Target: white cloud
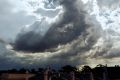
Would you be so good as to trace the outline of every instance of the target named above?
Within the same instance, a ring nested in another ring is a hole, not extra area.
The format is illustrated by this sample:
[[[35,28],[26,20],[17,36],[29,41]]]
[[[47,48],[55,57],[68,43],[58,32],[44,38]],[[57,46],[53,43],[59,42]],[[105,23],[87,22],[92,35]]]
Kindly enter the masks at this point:
[[[18,9],[18,6],[21,7],[19,6],[20,2],[21,1],[15,0],[13,1],[15,2],[11,2],[11,0],[1,0],[0,3],[0,35],[2,38],[9,39],[14,39],[17,33],[18,33],[22,26],[23,26],[30,23],[34,20],[36,19],[32,16],[27,15],[27,13],[25,11]],[[15,8],[16,10],[20,10],[16,12],[14,12]],[[19,5],[15,5],[16,4],[17,4]]]

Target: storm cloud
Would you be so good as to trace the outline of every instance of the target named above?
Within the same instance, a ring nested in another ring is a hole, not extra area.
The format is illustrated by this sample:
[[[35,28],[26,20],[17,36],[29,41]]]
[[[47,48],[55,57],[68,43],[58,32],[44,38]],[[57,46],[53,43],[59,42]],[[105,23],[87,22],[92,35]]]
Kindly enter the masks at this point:
[[[87,29],[91,27],[92,27],[92,26],[86,23],[85,18],[87,14],[84,10],[83,8],[82,10],[82,6],[78,8],[78,6],[76,2],[78,1],[76,0],[75,1],[69,0],[60,0],[59,2],[60,4],[63,8],[63,13],[59,15],[59,20],[53,23],[47,31],[44,36],[41,36],[41,33],[36,33],[34,29],[31,31],[24,33],[21,32],[17,37],[16,41],[15,42],[15,49],[17,50],[26,51],[30,51],[34,52],[39,51],[44,51],[49,49],[58,47],[60,45],[64,45],[71,42],[79,37],[82,33],[88,35],[90,34],[87,34]],[[34,24],[33,26],[35,27]],[[39,26],[41,26],[40,24]]]
[[[0,39],[0,65],[0,69],[11,68],[18,68],[23,67],[28,68],[35,67],[44,67],[48,65],[50,65],[53,67],[59,67],[67,64],[77,66],[88,64],[92,66],[94,66],[98,64],[109,64],[111,65],[118,64],[120,59],[119,51],[120,45],[119,47],[120,41],[120,30],[119,26],[120,20],[119,22],[120,15],[119,17],[120,8],[116,7],[119,5],[119,0],[113,1],[115,0],[110,0],[108,3],[108,0],[54,0],[44,0],[43,4],[41,0],[23,0],[22,4],[20,0],[16,0],[21,3],[22,6],[19,5],[20,7],[25,8],[23,9],[22,9],[25,14],[25,15],[20,11],[17,12],[19,16],[14,15],[16,21],[16,17],[21,23],[21,15],[23,18],[22,23],[26,23],[25,24],[21,24],[22,26],[19,25],[22,29],[18,29],[18,27],[13,26],[13,29],[10,26],[9,28],[13,30],[17,31],[18,30],[19,32],[19,34],[15,34],[18,36],[11,36],[12,37],[17,37],[14,41],[10,43]],[[9,12],[14,10],[10,8],[12,7],[7,7],[11,10],[7,9],[5,11],[4,7],[3,10],[0,14],[1,15],[2,12],[11,14],[13,15],[15,14]],[[7,29],[9,30],[8,27],[3,30],[4,28],[0,26],[0,30],[9,35],[13,34],[8,34]],[[30,14],[31,15],[37,18],[31,22]],[[17,23],[13,20],[7,18],[7,19],[6,19],[4,15],[2,18],[6,20],[8,19],[14,22],[18,25],[18,23]],[[13,24],[9,24],[1,23],[0,24],[9,25],[11,26]],[[27,7],[23,7],[24,2]],[[4,14],[10,16],[10,18],[14,16],[6,14]],[[29,21],[30,19],[30,24],[25,21]],[[23,10],[27,9],[27,12]],[[10,0],[13,1],[15,0]]]

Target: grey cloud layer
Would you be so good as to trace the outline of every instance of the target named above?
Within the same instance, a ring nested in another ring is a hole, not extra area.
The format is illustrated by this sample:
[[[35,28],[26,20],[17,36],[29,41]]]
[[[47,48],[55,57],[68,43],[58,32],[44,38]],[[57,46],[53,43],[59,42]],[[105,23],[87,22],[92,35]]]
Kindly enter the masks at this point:
[[[28,51],[45,51],[45,50],[57,47],[59,45],[65,44],[70,42],[78,38],[81,34],[82,33],[84,34],[89,27],[91,27],[91,26],[87,24],[85,20],[85,16],[87,15],[83,10],[81,6],[80,10],[76,5],[78,4],[76,4],[76,0],[75,1],[69,0],[62,0],[61,2],[60,0],[60,5],[62,5],[64,10],[64,13],[59,15],[60,20],[52,24],[51,27],[43,37],[42,38],[41,33],[36,33],[34,30],[30,32],[26,32],[25,34],[20,33],[20,36],[17,37],[15,44],[15,49],[19,50]]]
[[[14,45],[13,45],[15,50],[10,50],[6,49],[6,45],[1,39],[0,44],[1,42],[0,47],[1,50],[0,55],[1,65],[5,66],[7,69],[7,65],[12,65],[9,67],[35,67],[51,65],[55,67],[59,67],[64,65],[66,64],[75,65],[90,64],[108,63],[117,62],[120,60],[115,58],[119,58],[119,46],[115,46],[118,45],[120,40],[118,37],[117,40],[113,38],[107,38],[108,34],[104,31],[102,29],[100,24],[96,21],[95,17],[92,16],[88,14],[86,10],[85,5],[82,4],[81,0],[59,0],[60,4],[63,8],[63,13],[61,13],[54,23],[53,23],[49,25],[43,18],[43,21],[35,21],[35,23],[29,26],[28,30],[24,30],[24,29],[19,33],[17,37]],[[103,3],[107,4],[106,1],[108,0],[102,0],[97,3],[102,6],[104,5],[100,3]],[[43,10],[43,14],[48,12],[51,13],[53,12],[48,10]],[[55,16],[53,15],[46,15],[46,14],[42,16],[53,17]],[[112,5],[112,0],[111,0],[109,5]],[[41,9],[38,9],[38,11],[42,11]],[[56,16],[59,11],[55,13]],[[37,12],[38,15],[41,12]],[[44,31],[40,30],[44,28]],[[30,51],[27,54],[26,51]],[[32,53],[32,52],[36,52],[37,53]],[[109,61],[105,60],[108,59]],[[49,9],[48,6],[47,9]],[[52,9],[54,9],[53,6]],[[102,61],[102,62],[99,61],[103,60]],[[91,60],[92,62],[89,61]]]
[[[120,0],[108,0],[110,1],[106,0],[96,0],[98,1],[98,5],[102,8],[102,7],[106,7],[110,9],[116,9],[114,8],[119,7],[120,1]]]

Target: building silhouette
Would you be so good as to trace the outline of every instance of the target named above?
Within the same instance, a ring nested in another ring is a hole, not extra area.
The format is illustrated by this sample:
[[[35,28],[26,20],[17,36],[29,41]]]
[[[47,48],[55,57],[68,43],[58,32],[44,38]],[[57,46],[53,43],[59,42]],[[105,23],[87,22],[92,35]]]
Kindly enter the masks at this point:
[[[94,68],[88,67],[90,66],[85,66],[80,70],[79,70],[75,67],[69,66],[71,65],[67,65],[58,70],[51,69],[50,67],[43,69],[45,68],[40,68],[37,70],[33,69],[27,70],[23,68],[19,70],[14,69],[10,70],[4,70],[0,71],[0,80],[120,80],[120,68],[119,66],[109,67],[101,65],[97,66]]]

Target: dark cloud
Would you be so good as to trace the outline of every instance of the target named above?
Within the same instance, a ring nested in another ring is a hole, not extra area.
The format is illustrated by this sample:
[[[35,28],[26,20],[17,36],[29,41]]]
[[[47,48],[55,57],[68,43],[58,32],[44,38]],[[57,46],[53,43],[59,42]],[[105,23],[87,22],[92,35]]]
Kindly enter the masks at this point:
[[[37,33],[37,35],[34,31],[34,30],[31,32],[27,32],[24,34],[20,33],[21,36],[18,36],[15,43],[15,49],[19,50],[28,51],[45,51],[47,49],[53,48],[58,46],[60,44],[65,44],[70,42],[74,40],[80,36],[82,32],[85,32],[87,28],[91,27],[90,26],[86,24],[85,19],[85,17],[86,13],[82,10],[84,9],[78,9],[78,7],[76,5],[76,0],[75,1],[69,0],[61,0],[60,3],[61,6],[62,4],[64,11],[63,9],[64,13],[63,14],[59,16],[60,20],[51,25],[51,27],[44,36],[45,37],[41,37],[40,34],[42,33]],[[39,42],[38,40],[36,39],[39,39]],[[32,44],[34,45],[29,45]],[[37,43],[36,41],[37,40]]]
[[[19,35],[18,34],[18,38],[16,39],[15,48],[18,50],[33,51],[38,51],[39,49],[39,47],[37,46],[40,42],[42,38],[43,37],[39,34],[32,31],[26,33],[25,34]],[[42,47],[41,46],[41,48],[42,48]]]

